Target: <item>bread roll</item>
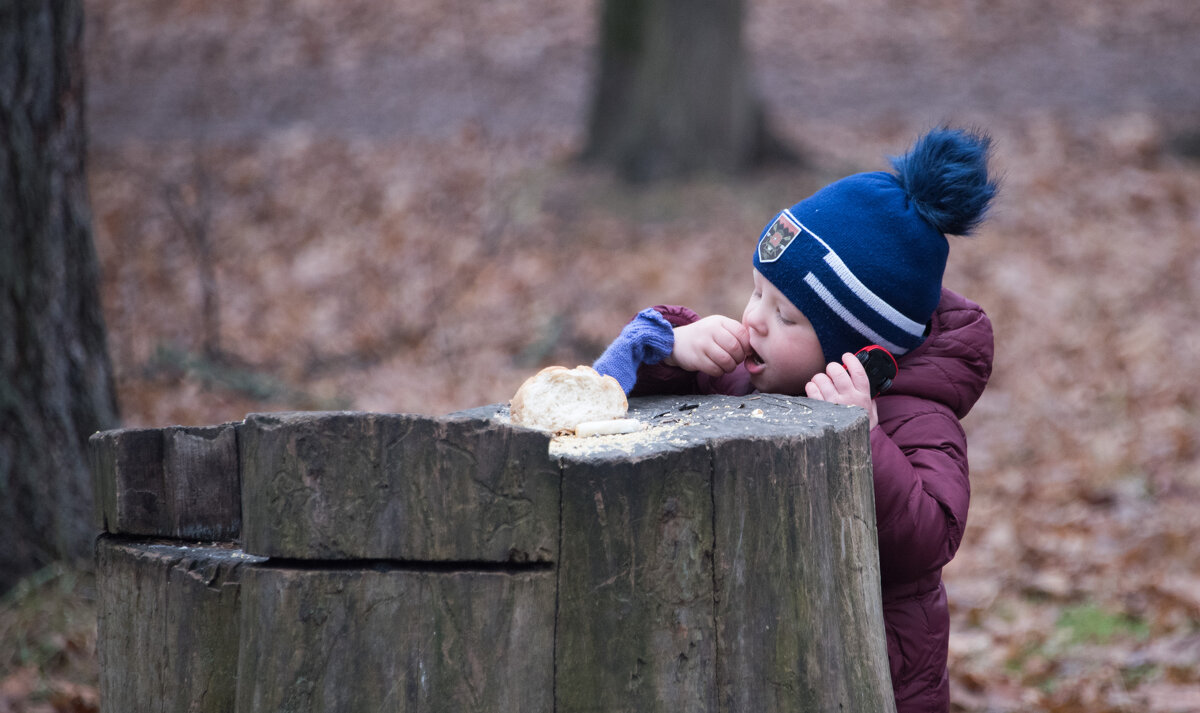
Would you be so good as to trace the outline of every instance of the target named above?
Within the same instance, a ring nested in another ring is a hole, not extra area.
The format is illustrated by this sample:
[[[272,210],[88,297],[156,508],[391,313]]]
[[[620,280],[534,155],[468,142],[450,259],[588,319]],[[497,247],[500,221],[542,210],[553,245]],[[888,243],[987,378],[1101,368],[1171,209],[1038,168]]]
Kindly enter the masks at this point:
[[[525,380],[510,402],[512,423],[553,432],[574,431],[575,427],[583,422],[622,418],[628,413],[628,403],[620,385],[613,377],[600,374],[590,367],[581,365],[573,369],[557,366],[547,367]]]

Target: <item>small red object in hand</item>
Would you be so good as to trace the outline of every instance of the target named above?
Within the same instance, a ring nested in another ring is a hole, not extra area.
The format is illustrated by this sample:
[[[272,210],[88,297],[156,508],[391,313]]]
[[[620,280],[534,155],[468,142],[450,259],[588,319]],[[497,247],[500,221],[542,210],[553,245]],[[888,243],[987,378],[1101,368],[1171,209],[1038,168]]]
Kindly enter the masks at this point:
[[[875,397],[889,389],[898,373],[898,365],[893,355],[886,349],[877,345],[870,345],[858,351],[855,355],[863,365],[870,381],[871,399]]]

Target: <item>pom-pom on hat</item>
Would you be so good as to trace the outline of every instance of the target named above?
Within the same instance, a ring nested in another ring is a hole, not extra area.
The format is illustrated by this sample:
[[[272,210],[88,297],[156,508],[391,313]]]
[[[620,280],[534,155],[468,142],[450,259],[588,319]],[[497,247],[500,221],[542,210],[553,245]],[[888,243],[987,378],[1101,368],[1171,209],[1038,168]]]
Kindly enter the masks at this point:
[[[927,324],[940,300],[942,278],[949,248],[945,235],[967,235],[982,221],[998,186],[988,175],[987,164],[992,140],[984,133],[939,127],[919,138],[907,155],[890,158],[895,172],[858,173],[830,184],[774,218],[761,233],[753,261],[755,268],[790,300],[813,325],[827,361],[840,361],[841,355],[875,343],[899,356],[922,344]]]

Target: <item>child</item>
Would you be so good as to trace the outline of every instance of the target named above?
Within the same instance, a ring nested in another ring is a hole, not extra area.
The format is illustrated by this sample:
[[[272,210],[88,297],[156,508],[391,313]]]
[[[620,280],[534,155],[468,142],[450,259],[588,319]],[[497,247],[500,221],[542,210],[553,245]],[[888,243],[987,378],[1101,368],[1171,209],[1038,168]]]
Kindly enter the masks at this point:
[[[596,371],[613,375],[632,394],[777,392],[865,408],[869,417],[885,626],[893,687],[899,713],[949,710],[948,659],[949,616],[941,569],[954,556],[963,535],[969,498],[966,440],[960,421],[981,395],[991,372],[993,348],[991,324],[979,306],[941,286],[950,235],[967,235],[981,222],[998,187],[986,170],[991,138],[979,133],[941,127],[920,138],[906,156],[891,159],[895,173],[861,173],[839,180],[776,216],[761,233],[753,261],[754,288],[740,321],[721,316],[701,318],[686,308],[662,306],[640,312],[595,364]],[[852,353],[872,343],[886,347],[898,360],[899,372],[889,390],[872,400],[865,370]]]

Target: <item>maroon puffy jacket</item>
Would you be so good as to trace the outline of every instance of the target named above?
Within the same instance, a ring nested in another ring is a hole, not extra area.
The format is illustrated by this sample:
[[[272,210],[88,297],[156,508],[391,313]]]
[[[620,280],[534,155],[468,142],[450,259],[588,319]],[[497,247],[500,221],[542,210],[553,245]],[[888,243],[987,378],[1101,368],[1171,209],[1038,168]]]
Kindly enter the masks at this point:
[[[949,615],[941,571],[954,556],[964,533],[969,500],[967,443],[960,421],[980,397],[991,373],[993,353],[992,324],[978,305],[948,290],[944,290],[927,338],[919,347],[898,359],[900,371],[890,390],[876,399],[880,425],[870,431],[885,625],[890,666],[898,713],[945,711],[950,707],[947,664]],[[753,389],[742,367],[718,379],[664,365],[642,366],[632,395],[663,393],[717,393],[744,395]],[[675,326],[692,323],[699,316],[687,308],[659,306],[658,310]]]

